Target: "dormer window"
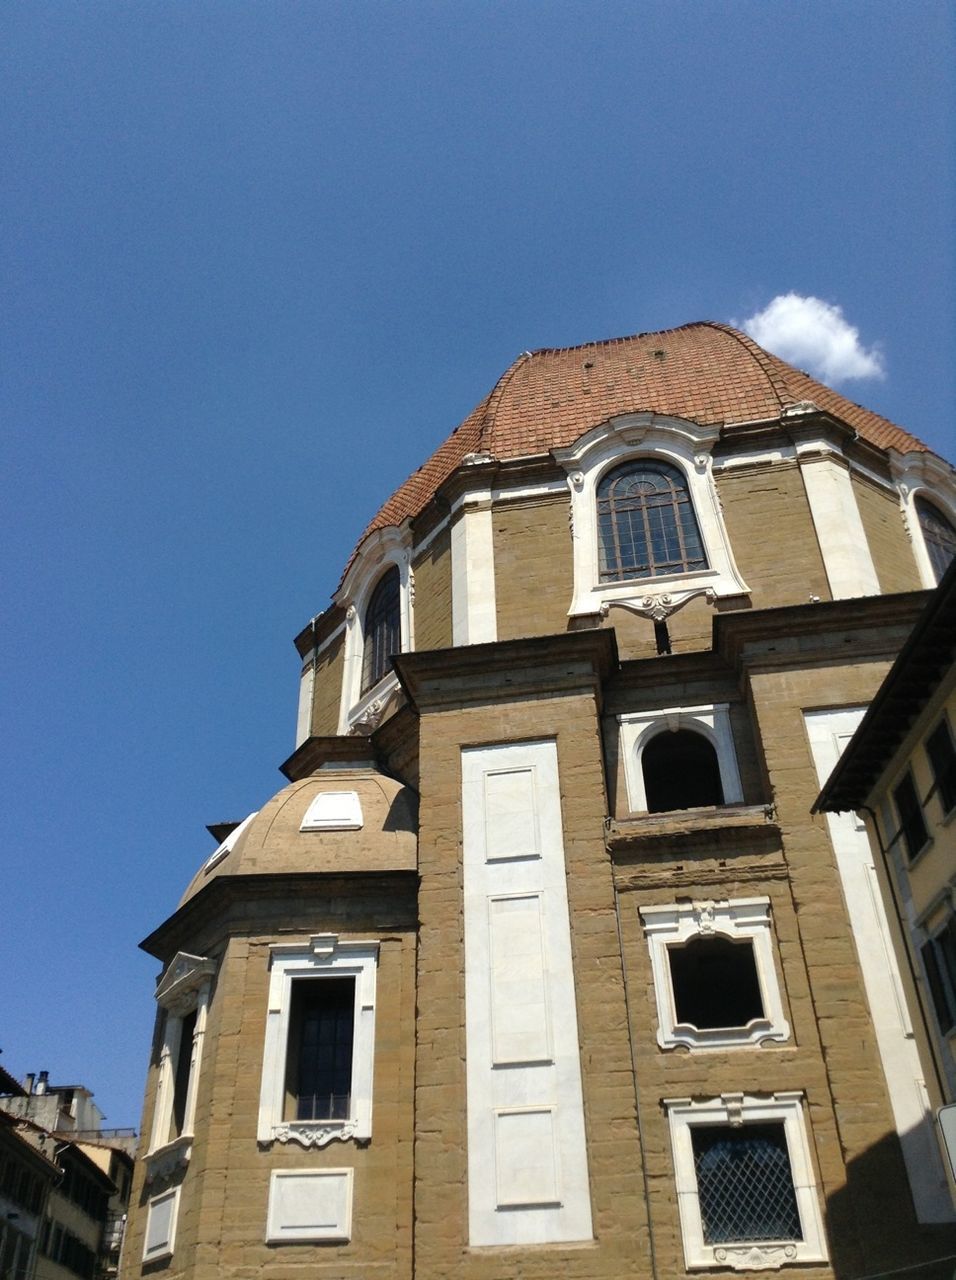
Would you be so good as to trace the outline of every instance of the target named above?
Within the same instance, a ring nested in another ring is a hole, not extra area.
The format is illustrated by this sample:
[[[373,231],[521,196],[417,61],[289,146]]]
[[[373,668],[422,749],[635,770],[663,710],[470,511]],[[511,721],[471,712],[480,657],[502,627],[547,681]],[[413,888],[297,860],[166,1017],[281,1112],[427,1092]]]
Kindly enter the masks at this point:
[[[401,651],[400,602],[400,574],[397,566],[392,566],[380,579],[373,592],[366,610],[363,625],[363,660],[361,693],[366,693],[390,671],[390,657]]]
[[[940,581],[956,555],[956,530],[946,517],[930,501],[918,496],[914,502],[925,546],[936,581]]]
[[[613,469],[604,475],[598,485],[596,495],[599,535],[600,579],[603,583],[706,570],[708,565],[687,481],[680,468],[660,460],[641,459]]]

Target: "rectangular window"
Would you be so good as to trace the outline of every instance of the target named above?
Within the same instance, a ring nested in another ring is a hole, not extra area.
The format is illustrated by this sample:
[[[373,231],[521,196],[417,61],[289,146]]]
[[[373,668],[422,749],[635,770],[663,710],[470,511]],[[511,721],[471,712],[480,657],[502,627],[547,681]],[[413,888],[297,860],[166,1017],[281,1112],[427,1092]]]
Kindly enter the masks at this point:
[[[956,1026],[956,915],[950,915],[944,927],[921,947],[921,954],[933,1003],[941,1030],[945,1035]]]
[[[929,736],[926,741],[926,750],[933,774],[935,786],[944,815],[950,812],[956,805],[956,750],[949,725],[945,718]]]
[[[286,1117],[301,1120],[347,1119],[350,1112],[354,1027],[355,978],[297,979],[292,986],[287,1066]]]
[[[322,934],[303,944],[275,944],[271,949],[271,971],[257,1134],[260,1144],[295,1141],[306,1147],[322,1146],[335,1139],[365,1141],[371,1136],[376,974],[379,948],[377,942],[344,940],[333,934]]]
[[[921,806],[911,774],[907,771],[893,792],[894,799],[900,822],[900,830],[897,836],[902,838],[908,859],[912,861],[920,852],[928,841],[928,835]]]
[[[181,1021],[178,1050],[173,1082],[172,1130],[169,1136],[173,1138],[179,1137],[185,1130],[186,1102],[189,1086],[193,1055],[193,1040],[195,1032],[197,1013],[195,1009]]]
[[[802,1094],[788,1092],[765,1096],[727,1094],[710,1099],[666,1099],[671,1135],[685,1260],[689,1269],[718,1266],[750,1270],[826,1261],[823,1227],[804,1120]]]

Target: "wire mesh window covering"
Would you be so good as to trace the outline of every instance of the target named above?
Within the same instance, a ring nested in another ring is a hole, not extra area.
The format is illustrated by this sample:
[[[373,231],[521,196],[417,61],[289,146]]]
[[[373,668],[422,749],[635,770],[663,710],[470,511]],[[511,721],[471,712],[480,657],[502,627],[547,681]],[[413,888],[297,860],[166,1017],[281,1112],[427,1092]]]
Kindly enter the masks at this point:
[[[398,567],[392,566],[380,579],[373,592],[365,613],[363,635],[362,693],[364,694],[383,678],[389,670],[391,656],[401,651],[400,602],[400,577]]]
[[[741,1243],[777,1240],[800,1241],[803,1237],[793,1184],[788,1148],[783,1124],[769,1123],[741,1126],[695,1126],[691,1131],[704,1240],[708,1244]]]
[[[290,1021],[288,1063],[290,1068],[287,1089],[293,1118],[301,1120],[348,1119],[350,1114],[354,1024],[355,982],[353,978],[307,978],[293,982]]]
[[[615,468],[603,477],[597,488],[597,503],[601,581],[606,582],[658,576],[707,569],[708,565],[686,478],[677,467],[662,461],[644,459]]]
[[[924,541],[937,582],[941,580],[950,564],[956,556],[956,530],[946,517],[931,503],[919,497],[914,501]]]
[[[897,836],[902,838],[908,859],[912,861],[917,856],[929,839],[921,805],[916,790],[912,775],[908,771],[893,790],[893,795],[900,821],[900,829]]]
[[[933,774],[935,786],[944,815],[956,806],[956,749],[949,723],[944,719],[933,731],[926,740],[926,750]]]

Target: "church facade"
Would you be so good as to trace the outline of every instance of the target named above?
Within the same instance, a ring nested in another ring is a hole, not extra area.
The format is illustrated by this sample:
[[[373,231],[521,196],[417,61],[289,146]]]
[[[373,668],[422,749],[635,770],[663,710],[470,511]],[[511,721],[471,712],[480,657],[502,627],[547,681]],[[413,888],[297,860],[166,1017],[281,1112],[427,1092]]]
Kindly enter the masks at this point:
[[[173,913],[142,945],[163,964],[123,1277],[319,1277],[393,1280],[672,1277],[777,1270],[809,1278],[860,1277],[925,1261],[920,1277],[951,1275],[956,1213],[933,1122],[941,1088],[905,998],[914,975],[886,927],[865,829],[850,815],[810,815],[814,800],[956,547],[954,470],[907,432],[792,368],[726,325],[696,326],[521,356],[466,420],[370,521],[327,608],[296,637],[302,665],[296,749],[282,767],[288,784],[242,824],[213,829],[220,842]]]

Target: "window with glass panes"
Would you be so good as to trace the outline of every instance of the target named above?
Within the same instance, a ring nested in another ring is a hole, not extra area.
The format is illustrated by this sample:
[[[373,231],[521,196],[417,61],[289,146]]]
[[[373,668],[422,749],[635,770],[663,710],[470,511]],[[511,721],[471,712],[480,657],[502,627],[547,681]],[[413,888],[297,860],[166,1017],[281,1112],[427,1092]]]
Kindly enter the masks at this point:
[[[400,600],[400,576],[398,568],[393,566],[381,578],[373,592],[365,613],[363,631],[362,694],[366,692],[387,674],[390,667],[390,658],[401,651]]]
[[[645,459],[615,468],[602,478],[597,489],[600,581],[607,582],[682,573],[709,568],[685,475],[677,467],[659,460]]]

